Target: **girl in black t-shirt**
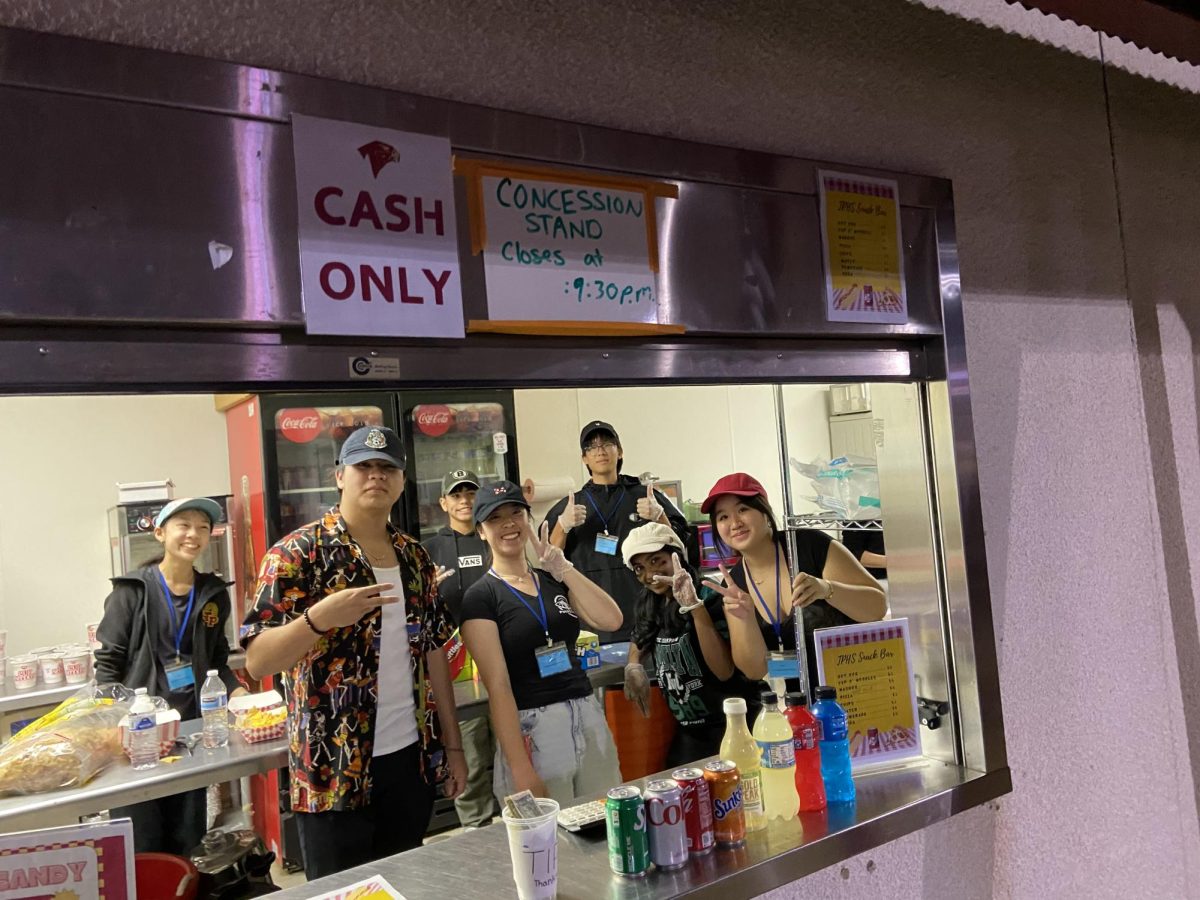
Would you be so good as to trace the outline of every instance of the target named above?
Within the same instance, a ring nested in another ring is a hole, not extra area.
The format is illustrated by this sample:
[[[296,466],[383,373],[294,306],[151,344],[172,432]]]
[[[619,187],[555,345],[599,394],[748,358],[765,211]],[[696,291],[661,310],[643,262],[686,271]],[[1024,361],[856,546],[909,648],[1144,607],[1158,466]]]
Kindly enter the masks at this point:
[[[493,789],[502,805],[504,796],[526,789],[564,805],[578,797],[603,792],[621,781],[615,746],[602,710],[575,654],[581,616],[594,629],[612,631],[619,627],[623,616],[613,598],[577,571],[560,550],[548,542],[548,526],[543,525],[541,537],[534,536],[527,502],[518,486],[508,481],[483,486],[477,493],[473,512],[477,527],[490,552],[489,572],[466,591],[462,604],[461,634],[487,688],[490,718],[497,741]],[[538,570],[532,569],[524,556],[527,542],[538,556]]]
[[[735,473],[718,479],[700,508],[708,514],[717,540],[741,559],[730,571],[721,565],[726,585],[709,584],[724,597],[734,663],[749,678],[771,677],[795,677],[798,673],[782,674],[789,660],[794,660],[796,646],[793,609],[802,608],[810,687],[815,685],[817,677],[812,632],[818,628],[881,620],[886,612],[886,598],[881,587],[843,545],[817,530],[796,531],[796,557],[789,567],[784,534],[779,530],[762,485],[749,474]]]
[[[718,754],[726,723],[721,704],[726,697],[745,697],[752,721],[760,706],[759,696],[765,685],[744,677],[734,666],[721,596],[705,587],[697,593],[697,574],[681,559],[685,548],[675,533],[665,525],[650,522],[631,531],[622,544],[623,560],[644,587],[636,606],[636,619],[625,678],[625,694],[646,713],[649,683],[643,660],[652,666],[678,726],[667,754],[666,768],[673,768]]]

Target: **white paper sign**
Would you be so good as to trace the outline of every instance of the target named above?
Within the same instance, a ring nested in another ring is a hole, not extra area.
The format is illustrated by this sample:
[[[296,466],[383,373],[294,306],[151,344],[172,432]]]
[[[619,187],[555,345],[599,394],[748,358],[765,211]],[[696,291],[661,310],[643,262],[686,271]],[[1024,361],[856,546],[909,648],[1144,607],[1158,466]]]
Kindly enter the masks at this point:
[[[532,178],[515,174],[503,176],[484,175],[481,180],[486,233],[484,256],[489,316],[492,320],[545,320],[658,322],[656,277],[650,263],[647,205],[656,202],[651,193]]]
[[[293,115],[303,302],[307,331],[317,335],[464,337],[464,328],[449,140],[353,123]]]
[[[132,825],[128,818],[107,822],[47,829],[0,836],[0,899],[5,900],[34,900],[38,898],[71,898],[75,900],[127,900],[135,896]]]

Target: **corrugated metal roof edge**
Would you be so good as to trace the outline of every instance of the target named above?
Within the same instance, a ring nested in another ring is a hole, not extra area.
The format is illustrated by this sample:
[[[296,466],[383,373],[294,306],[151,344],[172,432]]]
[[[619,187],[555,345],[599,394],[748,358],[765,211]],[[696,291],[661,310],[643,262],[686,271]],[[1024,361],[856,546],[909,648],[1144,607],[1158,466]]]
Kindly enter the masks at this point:
[[[1135,42],[1103,32],[1059,15],[1029,8],[1017,0],[908,0],[914,4],[1013,35],[1098,61],[1101,57],[1101,45],[1105,63],[1136,75],[1171,85],[1190,92],[1200,94],[1200,66],[1139,45]]]

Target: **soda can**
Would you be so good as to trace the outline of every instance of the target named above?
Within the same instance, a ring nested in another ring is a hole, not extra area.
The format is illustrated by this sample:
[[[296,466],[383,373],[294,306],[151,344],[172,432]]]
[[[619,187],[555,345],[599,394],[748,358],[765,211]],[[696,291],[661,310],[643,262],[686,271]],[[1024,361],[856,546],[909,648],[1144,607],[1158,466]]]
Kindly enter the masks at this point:
[[[614,873],[628,877],[640,877],[646,874],[651,863],[646,824],[645,807],[639,788],[631,786],[620,786],[609,791],[606,800],[606,824],[610,867]]]
[[[740,774],[735,763],[729,760],[716,760],[704,765],[704,777],[708,783],[712,799],[712,809],[715,839],[718,845],[726,848],[742,846],[746,839],[746,830]]]
[[[682,768],[672,772],[672,777],[680,790],[689,854],[694,855],[702,855],[711,852],[715,844],[713,826],[711,793],[702,768]]]
[[[660,870],[667,871],[682,868],[688,861],[687,833],[684,819],[680,789],[674,781],[663,779],[648,782],[644,796],[652,862]]]

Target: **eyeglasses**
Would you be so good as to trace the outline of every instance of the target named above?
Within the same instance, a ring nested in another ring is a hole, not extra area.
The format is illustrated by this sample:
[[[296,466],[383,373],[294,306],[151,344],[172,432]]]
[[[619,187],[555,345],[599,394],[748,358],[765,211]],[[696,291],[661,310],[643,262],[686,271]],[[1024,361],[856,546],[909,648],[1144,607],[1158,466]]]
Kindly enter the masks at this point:
[[[619,447],[614,441],[595,441],[583,447],[584,453],[594,453],[603,450],[611,451]]]

